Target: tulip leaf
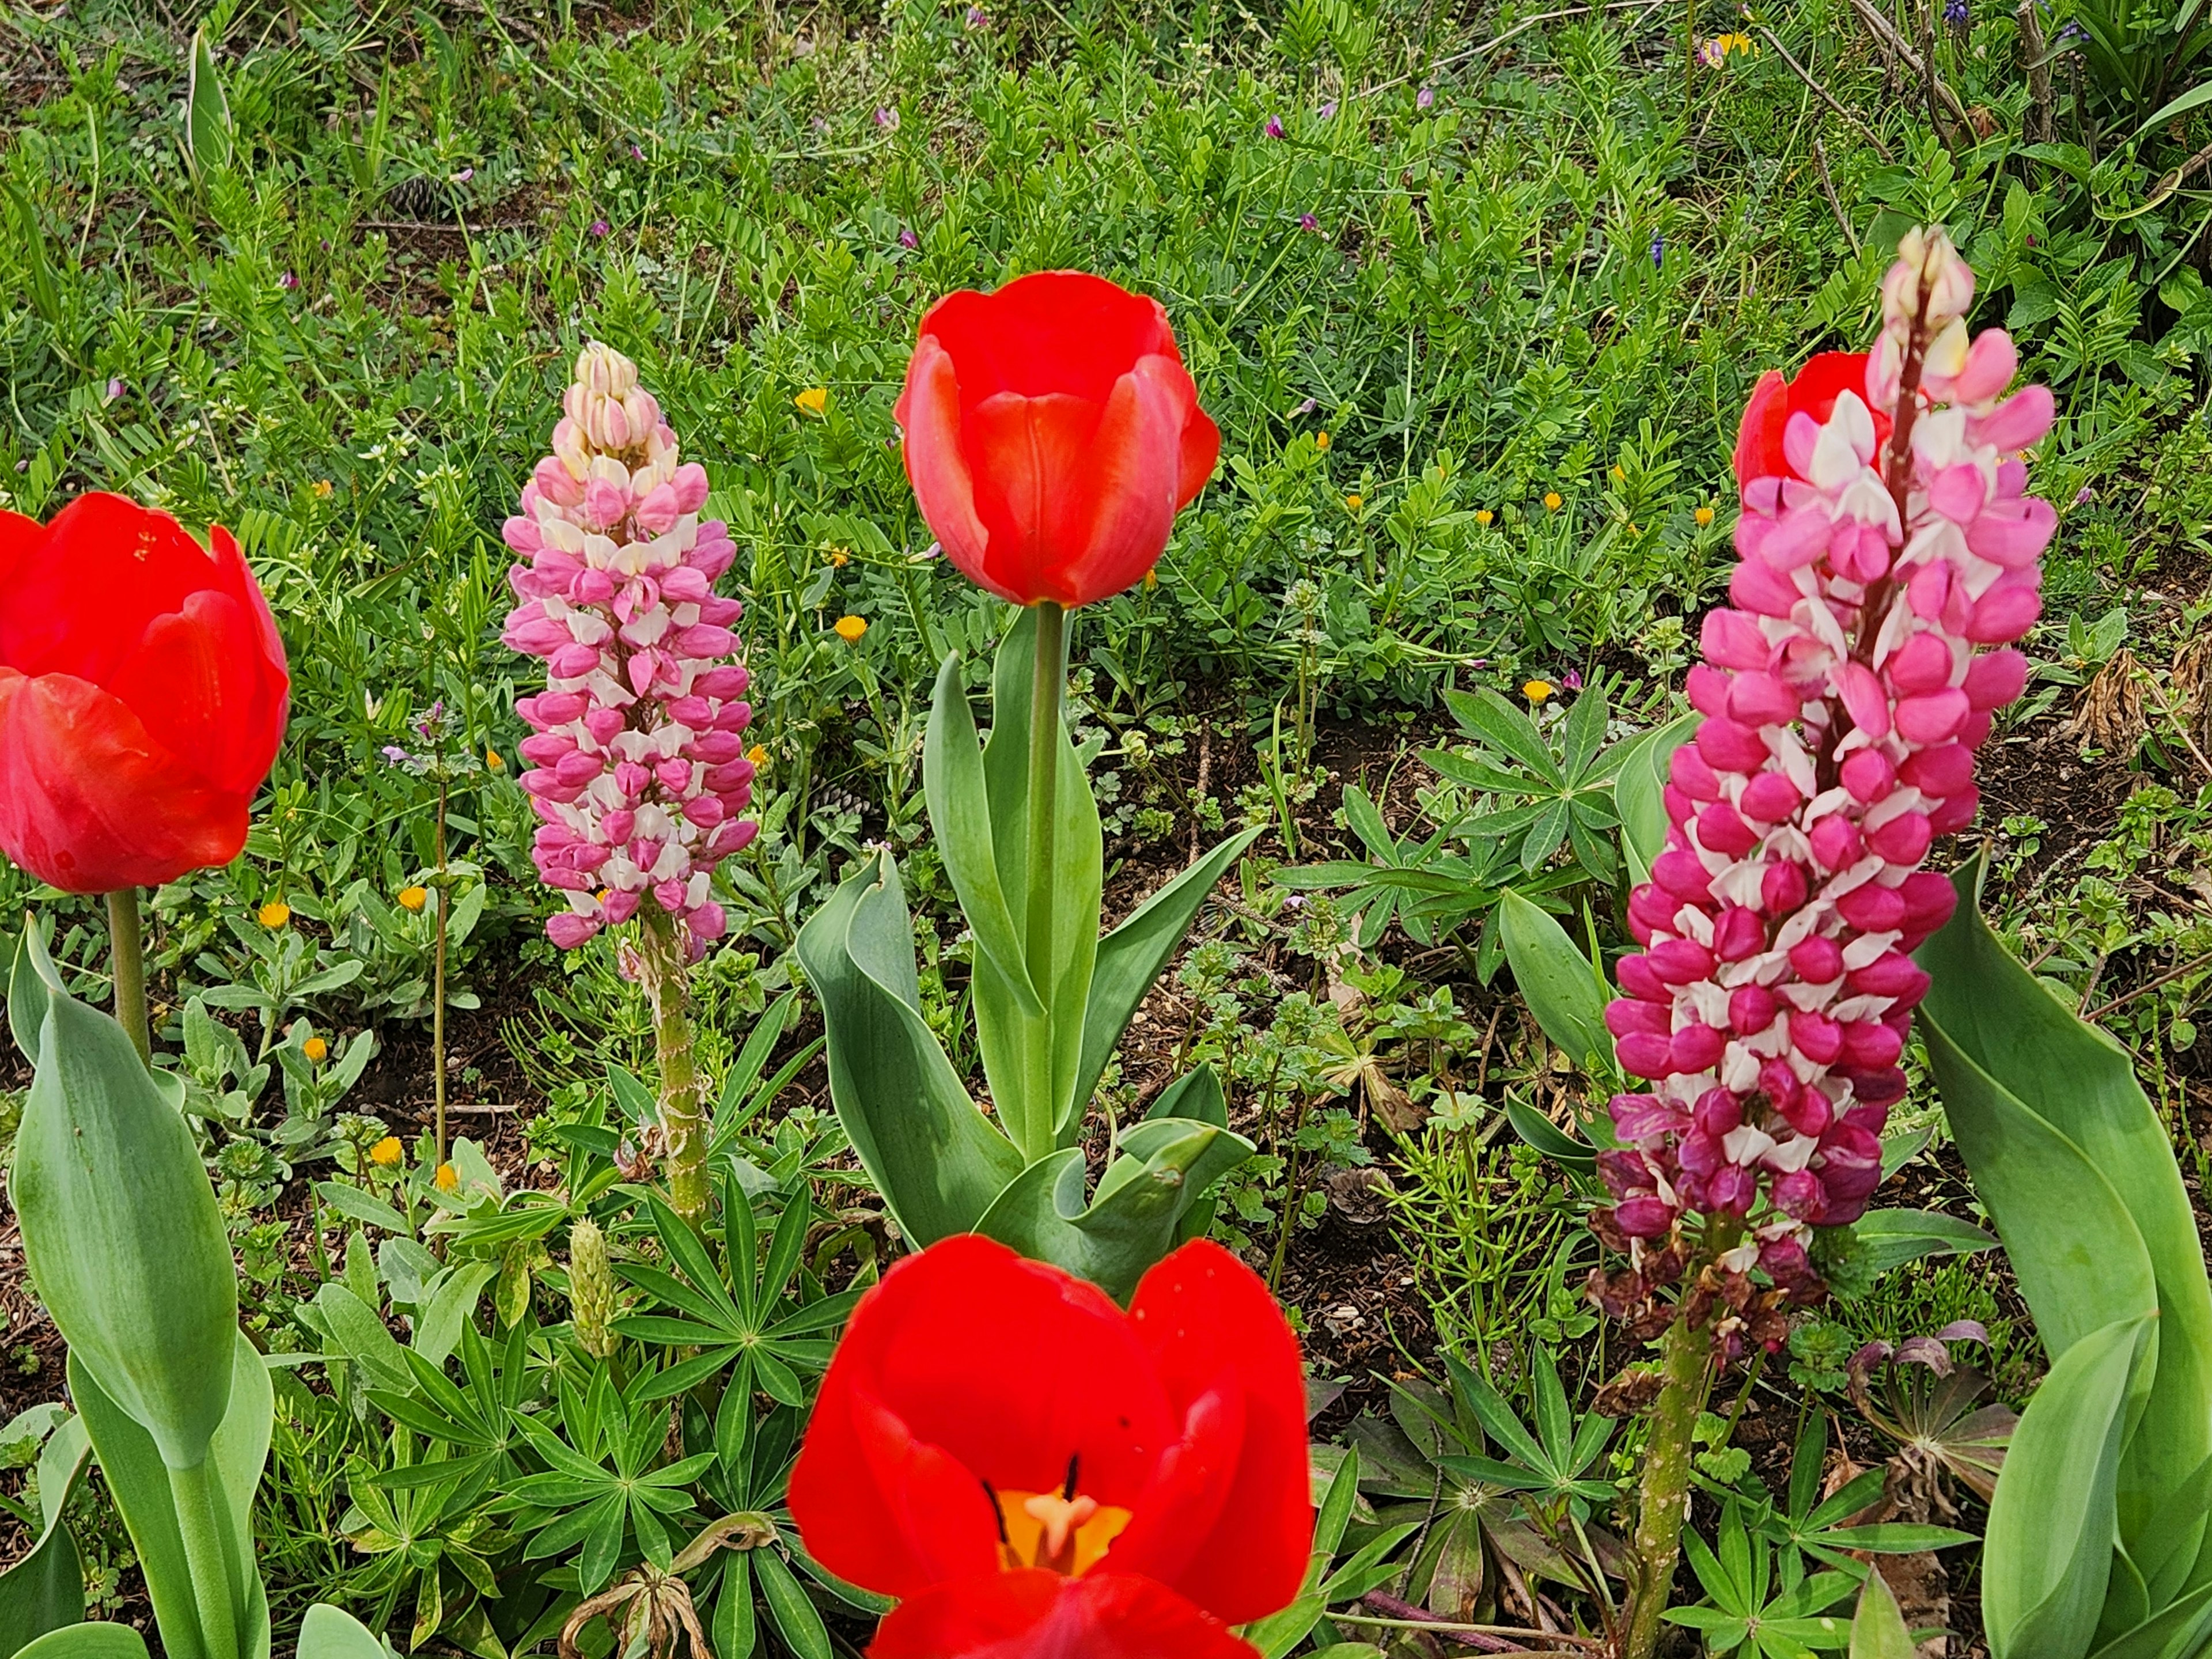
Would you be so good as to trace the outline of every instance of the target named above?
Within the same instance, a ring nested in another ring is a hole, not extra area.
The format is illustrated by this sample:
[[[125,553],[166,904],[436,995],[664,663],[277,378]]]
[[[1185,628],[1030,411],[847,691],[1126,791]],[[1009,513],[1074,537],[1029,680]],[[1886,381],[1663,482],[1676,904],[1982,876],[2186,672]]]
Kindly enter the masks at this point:
[[[344,1610],[327,1603],[317,1603],[310,1607],[301,1625],[296,1650],[297,1659],[391,1659],[388,1644]]]
[[[1171,1118],[1187,1120],[1224,1128],[1228,1127],[1227,1103],[1219,1079],[1211,1066],[1201,1064],[1164,1088],[1146,1113],[1146,1120]]]
[[[1520,1139],[1539,1152],[1583,1176],[1595,1174],[1596,1148],[1572,1136],[1547,1120],[1534,1107],[1508,1095],[1504,1106],[1510,1124]]]
[[[1022,937],[1000,879],[981,750],[963,679],[963,660],[956,653],[946,657],[938,676],[924,744],[923,763],[926,800],[933,836],[979,950],[988,957],[1023,1015],[1041,1018],[1044,1007],[1030,981]]]
[[[1264,826],[1254,826],[1223,842],[1153,894],[1098,944],[1095,971],[1084,1020],[1081,1059],[1073,1094],[1064,1105],[1058,1138],[1066,1145],[1079,1135],[1085,1109],[1129,1021],[1187,934],[1200,909],[1218,881],[1251,844]]]
[[[73,1352],[68,1360],[69,1384],[86,1424],[103,1475],[138,1553],[167,1659],[234,1659],[234,1656],[210,1652],[201,1632],[193,1583],[176,1513],[176,1487],[151,1436],[106,1394],[94,1374]],[[229,1411],[207,1445],[206,1467],[217,1499],[219,1531],[234,1581],[234,1615],[241,1641],[238,1659],[268,1659],[270,1638],[269,1611],[252,1538],[252,1506],[266,1459],[273,1418],[273,1393],[264,1361],[242,1334],[234,1331],[229,1376]]]
[[[129,1038],[114,1020],[47,982],[38,1064],[18,1133],[11,1188],[33,1282],[77,1360],[97,1376],[106,1393],[153,1437],[171,1466],[197,1466],[227,1411],[238,1317],[234,1266],[216,1197],[188,1127],[157,1087]],[[25,951],[44,955],[27,932]]]
[[[143,1637],[130,1626],[105,1620],[78,1623],[47,1632],[16,1651],[11,1659],[148,1659],[148,1649]]]
[[[1922,947],[1917,958],[1933,978],[1924,1006],[1930,1051],[1954,1135],[2014,1265],[2039,1331],[2055,1358],[2070,1342],[2109,1321],[2157,1310],[2156,1363],[2138,1382],[2148,1399],[2130,1410],[2130,1440],[2118,1477],[2119,1539],[2133,1553],[2142,1541],[2147,1517],[2212,1454],[2212,1290],[2190,1203],[2165,1126],[2136,1081],[2129,1054],[2104,1033],[2081,1021],[2007,951],[1978,913],[1981,862],[1954,873],[1961,899],[1952,921]],[[2186,1528],[2192,1540],[2205,1531],[2197,1520]]]
[[[1880,1274],[1923,1257],[1978,1253],[1997,1246],[1998,1238],[1972,1224],[1942,1212],[1890,1209],[1869,1211],[1853,1225],[1861,1249],[1859,1261],[1869,1274]]]
[[[800,930],[796,950],[807,979],[824,1006],[832,1097],[845,1133],[906,1237],[918,1247],[969,1230],[1024,1165],[1020,1153],[975,1107],[921,1016],[912,933],[895,864],[886,856],[865,864],[842,884]]]
[[[2148,1361],[2150,1316],[2121,1318],[2077,1339],[2059,1356],[2016,1425],[1990,1510],[1983,1561],[1983,1613],[1993,1659],[2063,1659],[2087,1653],[2097,1626],[2112,1566],[2117,1486],[2132,1376]]]
[[[975,1029],[986,1075],[1003,1124],[1028,1160],[1040,1158],[1059,1146],[1057,1128],[1076,1113],[1075,1091],[1099,939],[1103,856],[1102,832],[1095,800],[1082,761],[1064,731],[1059,736],[1052,884],[1055,900],[1051,963],[1027,962],[1030,980],[1046,1012],[1030,1016],[987,952],[978,952],[974,979]],[[1037,623],[1035,611],[1024,609],[1002,641],[994,664],[992,731],[981,755],[993,846],[1001,893],[1026,917],[1029,838],[1028,757]]]
[[[1127,1302],[1144,1273],[1181,1242],[1180,1223],[1220,1176],[1250,1156],[1253,1143],[1222,1127],[1178,1119],[1157,1117],[1133,1125],[1119,1137],[1119,1155],[1106,1170],[1096,1194],[1086,1203],[1082,1151],[1069,1147],[1026,1167],[998,1196],[974,1228],[1033,1259],[1049,1261],[1101,1285],[1118,1301]]]
[[[2202,1652],[2209,1627],[2212,1627],[2212,1583],[2206,1583],[2171,1602],[2158,1612],[2092,1650],[2091,1659],[2165,1659],[2166,1656],[2190,1656]]]
[[[1591,963],[1553,917],[1515,890],[1502,893],[1498,910],[1500,932],[1517,987],[1547,1037],[1589,1077],[1603,1079],[1610,1073],[1611,1038],[1604,1022],[1607,987]]]
[[[43,1528],[29,1552],[0,1574],[0,1655],[12,1655],[45,1633],[82,1622],[86,1607],[82,1559],[71,1534],[61,1520],[62,1510],[80,1483],[90,1457],[90,1443],[80,1417],[70,1417],[55,1431],[37,1462]]]
[[[191,49],[186,89],[185,133],[187,158],[196,179],[228,166],[232,152],[232,125],[230,109],[204,27],[195,33]]]

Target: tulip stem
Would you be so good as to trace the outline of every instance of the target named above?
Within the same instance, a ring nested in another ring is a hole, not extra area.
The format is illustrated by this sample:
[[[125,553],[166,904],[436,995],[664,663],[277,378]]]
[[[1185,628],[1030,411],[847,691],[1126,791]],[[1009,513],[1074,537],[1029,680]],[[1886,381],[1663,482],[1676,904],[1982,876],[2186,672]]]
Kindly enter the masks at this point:
[[[151,1066],[149,1026],[144,985],[142,928],[137,888],[129,886],[107,892],[106,901],[111,931],[111,951],[114,1016],[130,1036],[143,1061]]]
[[[1066,612],[1059,604],[1047,599],[1036,605],[1036,630],[1031,699],[1029,754],[1026,947],[1031,981],[1051,1023],[1054,979],[1057,793],[1060,755],[1064,744],[1061,714],[1065,685]],[[1031,1111],[1042,1113],[1044,1147],[1024,1146],[1024,1152],[1034,1159],[1050,1149],[1057,1103],[1042,1097],[1029,1103]],[[1049,1054],[1051,1044],[1048,1034],[1043,1048]]]
[[[210,1458],[190,1468],[168,1468],[173,1510],[184,1547],[207,1659],[239,1659],[238,1618],[229,1551],[224,1548],[225,1520],[217,1507],[224,1501]]]

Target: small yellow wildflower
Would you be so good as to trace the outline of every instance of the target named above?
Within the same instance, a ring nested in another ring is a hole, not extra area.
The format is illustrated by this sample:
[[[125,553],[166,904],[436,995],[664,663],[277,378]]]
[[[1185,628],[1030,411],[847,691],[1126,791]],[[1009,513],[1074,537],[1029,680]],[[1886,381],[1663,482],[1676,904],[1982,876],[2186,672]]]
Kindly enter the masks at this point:
[[[1609,475],[1613,481],[1617,483],[1624,482],[1626,477],[1624,470],[1617,464],[1609,469]]]
[[[396,896],[400,907],[410,912],[419,913],[426,908],[429,895],[427,889],[420,885],[410,885],[399,890]]]
[[[1364,506],[1364,497],[1356,492],[1346,495],[1344,499],[1344,504],[1347,511],[1355,514],[1358,513]]]
[[[450,1161],[439,1165],[434,1176],[434,1181],[436,1187],[441,1192],[452,1193],[457,1189],[459,1183],[458,1170]]]
[[[866,619],[856,615],[848,614],[841,617],[834,625],[834,630],[840,638],[849,643],[857,643],[865,635],[870,626]]]
[[[312,494],[319,500],[329,498],[333,492],[333,484],[329,479],[316,479],[310,486]]]
[[[794,398],[794,404],[804,413],[817,417],[824,414],[828,398],[828,389],[823,386],[811,386],[799,392]]]
[[[396,1136],[387,1135],[376,1143],[370,1150],[369,1156],[371,1162],[377,1165],[387,1168],[395,1167],[400,1164],[405,1155],[402,1141]]]
[[[505,763],[501,755],[495,750],[488,749],[485,753],[485,763],[488,769],[494,771],[504,770]]]
[[[1547,491],[1542,498],[1543,504],[1547,510],[1557,512],[1563,505],[1563,498],[1558,491]]]
[[[1715,515],[1714,509],[1709,506],[1699,506],[1695,510],[1694,516],[1696,523],[1701,527],[1709,526],[1713,521]]]
[[[1316,449],[1324,452],[1328,451],[1331,445],[1331,437],[1328,432],[1324,429],[1316,433],[1315,441]]]
[[[1142,586],[1147,591],[1155,590],[1158,585],[1158,579],[1156,569],[1147,569],[1142,580]]]
[[[286,927],[290,920],[292,913],[288,904],[280,899],[273,899],[263,904],[257,912],[257,919],[262,927],[273,931]]]
[[[1493,522],[1494,514],[1490,508],[1481,508],[1476,510],[1474,515],[1475,522],[1481,526],[1487,526]]]
[[[757,772],[765,768],[769,760],[769,752],[763,745],[756,744],[746,751],[746,758],[754,767]]]
[[[329,1046],[325,1039],[319,1036],[311,1036],[302,1043],[302,1052],[311,1062],[319,1064],[328,1057]]]
[[[850,555],[845,549],[832,549],[829,558],[834,568],[842,568],[849,563]]]
[[[1540,679],[1531,679],[1524,684],[1522,689],[1524,696],[1532,704],[1540,704],[1550,699],[1554,694],[1555,688],[1548,682]]]

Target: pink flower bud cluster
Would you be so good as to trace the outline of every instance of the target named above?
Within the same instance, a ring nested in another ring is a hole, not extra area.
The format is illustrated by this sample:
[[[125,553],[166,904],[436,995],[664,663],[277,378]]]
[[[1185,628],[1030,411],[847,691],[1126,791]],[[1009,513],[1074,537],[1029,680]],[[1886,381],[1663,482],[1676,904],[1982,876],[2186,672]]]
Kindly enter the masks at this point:
[[[1662,1249],[1684,1210],[1750,1219],[1749,1233],[1723,1266],[1741,1273],[1755,1264],[1795,1297],[1820,1293],[1807,1254],[1808,1228],[1855,1221],[1881,1180],[1881,1130],[1906,1084],[1898,1060],[1928,978],[1909,954],[1952,914],[1952,884],[1921,866],[1935,838],[1963,829],[1975,815],[1974,751],[2025,684],[2026,659],[2011,648],[2039,613],[2039,561],[2057,523],[2049,504],[2027,495],[2023,451],[2049,431],[2054,401],[2040,386],[2003,396],[2017,369],[2012,342],[1995,329],[1969,340],[1964,319],[1974,278],[1942,231],[1909,236],[1885,285],[1883,337],[1866,359],[1827,359],[1824,394],[1769,376],[1754,396],[1737,453],[1742,506],[1729,606],[1707,615],[1687,694],[1705,720],[1671,763],[1668,844],[1629,902],[1630,925],[1646,950],[1623,959],[1607,1018],[1622,1069],[1651,1087],[1610,1103],[1620,1150],[1602,1155],[1600,1170],[1616,1201],[1600,1230],[1680,1269],[1680,1251]]]
[[[709,485],[701,465],[678,462],[678,440],[627,357],[596,343],[580,353],[548,456],[539,461],[502,536],[521,559],[508,577],[518,600],[501,636],[511,647],[547,661],[548,689],[516,706],[535,732],[519,746],[532,767],[519,778],[540,819],[532,856],[543,879],[568,896],[568,907],[548,921],[548,937],[565,950],[630,917],[647,895],[678,923],[694,960],[726,928],[724,911],[709,895],[713,867],[750,842],[757,825],[738,817],[750,802],[754,773],[741,737],[750,719],[747,670],[732,658],[741,605],[712,588],[736,556],[725,524],[698,520]]]

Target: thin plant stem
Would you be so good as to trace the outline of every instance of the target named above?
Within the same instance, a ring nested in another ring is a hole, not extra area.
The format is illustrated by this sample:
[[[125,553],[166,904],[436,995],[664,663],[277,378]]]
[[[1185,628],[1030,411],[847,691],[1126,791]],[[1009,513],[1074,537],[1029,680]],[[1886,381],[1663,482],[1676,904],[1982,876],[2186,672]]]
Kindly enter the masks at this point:
[[[446,1039],[447,915],[452,894],[447,866],[447,781],[443,773],[441,758],[434,834],[437,889],[434,959],[433,1052],[435,1146],[437,1164],[442,1166],[446,1160],[447,1136],[447,1075]]]
[[[659,1105],[672,1208],[695,1227],[703,1224],[708,1206],[708,1145],[709,1135],[688,1002],[688,968],[673,919],[648,896],[638,912],[641,927],[641,978],[653,1010],[659,1081]]]
[[[222,1501],[210,1459],[189,1468],[169,1467],[168,1473],[174,1511],[185,1554],[207,1659],[239,1659],[238,1619],[233,1592],[233,1575],[224,1546],[224,1522],[216,1507]]]
[[[1044,1030],[1030,1047],[1032,1056],[1042,1055],[1042,1065],[1034,1065],[1018,1125],[1024,1155],[1032,1162],[1052,1151],[1057,1103],[1051,1097],[1052,1004],[1054,979],[1057,798],[1060,756],[1064,743],[1061,713],[1065,686],[1065,611],[1048,599],[1036,605],[1036,633],[1030,714],[1028,786],[1027,891],[1025,944],[1031,982],[1045,1008]]]
[[[135,886],[112,890],[105,896],[111,932],[111,954],[115,1018],[129,1035],[143,1061],[151,1066],[149,1024],[144,985],[142,925],[137,892]]]

